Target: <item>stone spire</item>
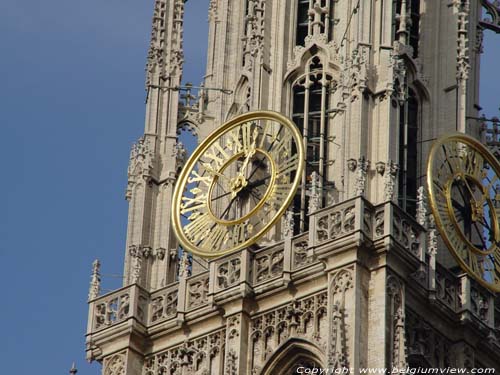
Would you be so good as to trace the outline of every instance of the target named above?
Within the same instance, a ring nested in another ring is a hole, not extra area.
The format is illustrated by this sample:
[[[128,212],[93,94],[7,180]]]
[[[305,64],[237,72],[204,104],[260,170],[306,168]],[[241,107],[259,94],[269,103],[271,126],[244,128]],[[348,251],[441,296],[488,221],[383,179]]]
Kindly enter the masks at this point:
[[[71,369],[69,371],[70,374],[73,375],[77,374],[78,371],[76,367],[75,366],[75,362],[73,362]]]

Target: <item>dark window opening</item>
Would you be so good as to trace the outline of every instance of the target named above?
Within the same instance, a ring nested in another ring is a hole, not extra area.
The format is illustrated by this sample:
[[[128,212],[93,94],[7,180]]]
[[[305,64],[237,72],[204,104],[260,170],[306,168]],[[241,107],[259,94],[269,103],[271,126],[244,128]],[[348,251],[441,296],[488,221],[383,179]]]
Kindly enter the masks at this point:
[[[400,108],[399,135],[399,161],[400,169],[398,190],[399,192],[399,206],[411,215],[416,215],[416,209],[417,188],[418,168],[418,145],[419,133],[418,129],[419,113],[419,105],[414,91],[409,88],[408,95],[408,99]]]

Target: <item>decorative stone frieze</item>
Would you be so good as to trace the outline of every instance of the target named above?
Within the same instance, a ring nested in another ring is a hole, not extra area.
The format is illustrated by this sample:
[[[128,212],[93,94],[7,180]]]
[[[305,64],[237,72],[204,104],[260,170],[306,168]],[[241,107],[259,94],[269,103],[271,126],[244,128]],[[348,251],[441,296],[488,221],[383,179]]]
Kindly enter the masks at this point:
[[[327,292],[323,291],[313,295],[299,299],[291,301],[285,305],[252,317],[250,331],[250,339],[251,347],[250,352],[253,353],[252,372],[257,373],[262,368],[264,363],[273,353],[275,349],[289,338],[292,332],[296,332],[293,337],[309,340],[319,346],[322,350],[326,350],[327,340],[327,329],[328,325],[327,318]]]
[[[144,371],[144,375],[162,375],[167,373],[172,375],[189,374],[205,375],[225,373],[221,365],[224,356],[225,336],[227,332],[223,329],[212,333],[195,338],[187,339],[184,343],[146,357]]]

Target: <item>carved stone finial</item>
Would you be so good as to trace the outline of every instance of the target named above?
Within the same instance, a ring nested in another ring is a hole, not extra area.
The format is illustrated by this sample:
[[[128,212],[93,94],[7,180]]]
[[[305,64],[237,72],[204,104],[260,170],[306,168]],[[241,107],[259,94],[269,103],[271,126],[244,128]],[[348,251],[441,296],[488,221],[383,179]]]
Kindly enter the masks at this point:
[[[355,186],[355,192],[356,196],[364,196],[366,188],[367,174],[370,162],[363,157],[362,157],[358,159],[356,171],[357,172]]]
[[[72,375],[76,375],[78,371],[76,367],[75,366],[75,361],[74,363],[73,361],[72,366],[69,372]]]
[[[316,0],[310,9],[309,8],[308,14],[310,22],[311,27],[312,35],[318,35],[322,33],[322,31],[325,27],[325,22],[323,22],[324,16],[329,14],[329,6],[323,7],[321,6],[321,2],[318,0]]]
[[[308,211],[310,215],[316,211],[321,208],[321,180],[319,174],[314,170],[311,175],[311,184]]]
[[[172,155],[175,159],[175,169],[176,171],[180,171],[183,167],[187,159],[187,151],[183,143],[178,140],[177,140],[173,148]]]
[[[457,13],[458,32],[457,37],[457,79],[462,85],[469,79],[470,66],[468,30],[468,26],[470,11],[470,5],[469,0],[460,0],[454,2],[455,9]]]
[[[437,228],[436,230],[434,219],[432,215],[430,215],[429,218],[428,229],[429,227],[428,236],[428,253],[435,256],[437,254],[438,248],[438,239]]]
[[[186,278],[190,276],[191,272],[191,258],[188,252],[184,250],[182,253],[179,264],[179,268],[178,277],[181,278]]]
[[[393,353],[392,364],[393,368],[403,369],[407,367],[406,354],[406,342],[405,331],[404,312],[402,307],[399,307],[396,312],[394,319],[394,330]]]
[[[93,262],[92,266],[92,270],[91,279],[88,298],[89,301],[94,299],[98,297],[100,293],[101,286],[100,269],[100,263],[98,259],[97,259]]]
[[[294,216],[293,211],[289,210],[287,210],[284,217],[283,224],[283,234],[284,238],[290,238],[293,236],[294,226]]]
[[[421,226],[426,227],[427,225],[427,199],[424,186],[420,186],[417,191],[417,208],[416,217],[417,221]]]
[[[132,259],[132,264],[130,282],[132,284],[138,283],[140,281],[142,265],[142,254],[141,249],[137,246],[133,245],[129,247],[129,252]]]
[[[391,160],[386,163],[384,178],[384,197],[386,201],[392,201],[396,199],[396,195],[395,193],[397,173],[399,169],[398,165]]]

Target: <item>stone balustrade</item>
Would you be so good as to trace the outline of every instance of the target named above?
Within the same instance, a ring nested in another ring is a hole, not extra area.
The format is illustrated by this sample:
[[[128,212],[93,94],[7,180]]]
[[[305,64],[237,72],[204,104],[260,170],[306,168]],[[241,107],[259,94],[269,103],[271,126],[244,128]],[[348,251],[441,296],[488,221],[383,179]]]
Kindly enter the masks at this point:
[[[303,278],[311,278],[323,269],[323,259],[333,252],[349,243],[358,244],[362,242],[391,251],[397,250],[405,254],[415,268],[415,272],[424,274],[423,290],[438,304],[463,318],[472,320],[485,327],[500,329],[500,302],[495,306],[495,296],[465,275],[457,276],[435,264],[435,254],[426,250],[428,231],[390,201],[374,207],[360,196],[337,205],[317,211],[310,216],[310,229],[316,233],[313,237],[308,233],[286,238],[262,248],[252,248],[208,261],[208,271],[187,277],[180,277],[178,281],[150,293],[136,283],[89,301],[90,315],[88,330],[89,335],[100,332],[129,320],[133,320],[147,329],[162,324],[178,325],[191,316],[217,310],[217,306],[233,299],[285,287]]]

